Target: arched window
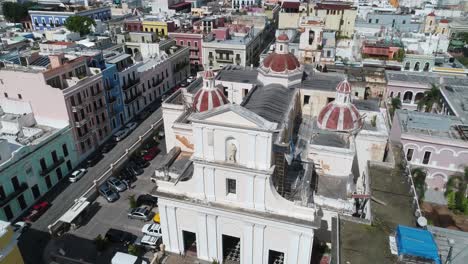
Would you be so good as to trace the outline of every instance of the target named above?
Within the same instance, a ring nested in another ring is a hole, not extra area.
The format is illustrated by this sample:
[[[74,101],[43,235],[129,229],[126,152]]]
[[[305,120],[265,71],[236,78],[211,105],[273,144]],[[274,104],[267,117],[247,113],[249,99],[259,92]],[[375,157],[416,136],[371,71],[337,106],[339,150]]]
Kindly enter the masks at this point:
[[[280,51],[283,51],[283,45],[280,45]]]
[[[429,26],[432,26],[433,22],[432,20],[429,22]]]
[[[229,162],[237,163],[239,159],[239,146],[237,140],[231,137],[230,137],[226,139],[225,146],[225,160]]]
[[[404,69],[409,71],[410,69],[410,62],[406,62],[405,67]]]
[[[423,70],[423,71],[427,71],[425,72],[429,71],[430,64],[428,63],[430,62],[426,62],[424,67]]]
[[[407,93],[406,91],[403,98],[403,102],[406,103],[411,103],[413,97],[413,93],[411,91],[407,91]]]
[[[392,93],[391,91],[389,96],[392,98],[393,98],[393,96],[394,92],[392,90]]]
[[[414,67],[414,71],[419,71],[420,66],[420,62],[416,62],[416,63]]]

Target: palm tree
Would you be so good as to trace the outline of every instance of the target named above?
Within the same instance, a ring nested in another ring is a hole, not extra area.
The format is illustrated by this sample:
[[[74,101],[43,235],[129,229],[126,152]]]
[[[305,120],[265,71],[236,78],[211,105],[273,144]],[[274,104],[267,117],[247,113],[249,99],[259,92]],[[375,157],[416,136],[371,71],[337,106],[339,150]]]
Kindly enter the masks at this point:
[[[411,173],[413,177],[413,182],[419,199],[421,202],[424,198],[424,196],[426,188],[426,182],[425,184],[426,175],[427,175],[426,171],[421,168],[414,168]]]
[[[400,98],[398,97],[394,97],[396,98],[392,98],[390,104],[391,108],[390,109],[390,116],[393,118],[395,110],[397,109],[401,109],[402,104]]]
[[[441,94],[440,90],[438,86],[434,84],[431,84],[431,89],[425,92],[423,98],[420,99],[417,107],[420,112],[423,108],[425,112],[432,112],[433,107],[439,103],[441,99]]]

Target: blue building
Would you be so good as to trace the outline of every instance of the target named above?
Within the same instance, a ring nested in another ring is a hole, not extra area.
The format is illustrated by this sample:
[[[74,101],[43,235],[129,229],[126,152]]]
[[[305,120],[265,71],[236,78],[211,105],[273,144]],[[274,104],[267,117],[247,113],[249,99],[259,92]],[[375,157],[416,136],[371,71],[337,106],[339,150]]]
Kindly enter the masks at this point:
[[[47,30],[53,28],[62,26],[67,18],[74,15],[81,16],[86,16],[96,20],[100,20],[105,21],[111,19],[111,12],[110,7],[101,7],[95,8],[85,9],[85,7],[77,8],[72,8],[71,6],[69,10],[59,6],[43,6],[40,5],[32,7],[29,11],[29,16],[30,14],[33,30]]]
[[[106,69],[102,70],[103,81],[105,89],[105,95],[108,113],[113,133],[120,129],[124,125],[125,121],[124,114],[124,107],[121,86],[120,87],[119,74],[117,68],[115,64],[106,64]]]

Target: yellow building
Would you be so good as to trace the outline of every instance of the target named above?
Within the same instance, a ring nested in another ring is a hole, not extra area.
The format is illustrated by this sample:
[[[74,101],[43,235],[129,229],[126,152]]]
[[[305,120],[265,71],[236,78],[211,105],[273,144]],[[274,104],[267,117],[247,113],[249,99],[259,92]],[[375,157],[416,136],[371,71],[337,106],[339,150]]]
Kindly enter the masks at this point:
[[[330,30],[337,31],[340,36],[345,37],[351,38],[354,34],[355,22],[357,14],[357,8],[348,3],[342,2],[335,3],[317,3],[313,5],[310,5],[310,14],[317,17],[321,18],[325,23],[325,29]]]
[[[9,222],[1,221],[0,219],[0,264],[24,264],[22,256],[17,245],[18,234],[14,232]]]
[[[173,32],[175,28],[174,23],[173,21],[166,21],[150,20],[146,20],[142,22],[143,31],[146,32],[156,32],[158,35],[163,36],[167,36],[169,32]]]

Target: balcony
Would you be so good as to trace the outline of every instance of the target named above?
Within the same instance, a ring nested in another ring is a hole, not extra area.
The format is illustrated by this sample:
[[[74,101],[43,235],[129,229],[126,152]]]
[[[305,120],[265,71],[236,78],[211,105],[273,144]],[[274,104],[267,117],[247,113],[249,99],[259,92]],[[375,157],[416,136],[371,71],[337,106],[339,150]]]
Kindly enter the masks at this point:
[[[83,119],[83,120],[76,122],[75,123],[75,127],[82,127],[87,123],[87,119]]]
[[[65,160],[65,158],[63,157],[61,157],[50,166],[46,168],[47,169],[41,171],[40,174],[41,176],[45,176],[46,175],[61,165]]]
[[[19,188],[5,197],[1,197],[0,200],[0,207],[2,207],[7,204],[12,200],[14,199],[27,190],[28,190],[29,186],[25,183],[21,183],[19,186]]]
[[[163,79],[159,79],[153,82],[152,85],[154,87],[158,86],[159,85],[164,82],[165,78],[161,78]]]
[[[189,57],[189,59],[199,59],[199,56],[198,55],[194,55],[190,54]]]
[[[114,96],[110,96],[109,99],[109,104],[114,104],[112,103],[116,102],[117,98]]]
[[[96,93],[92,94],[91,94],[93,98],[101,97],[103,93],[103,91],[102,90],[98,90]]]
[[[142,95],[142,92],[139,92],[137,93],[133,96],[129,98],[128,97],[125,101],[125,104],[129,104],[133,102],[133,101]]]
[[[220,57],[216,58],[216,61],[219,62],[229,63],[233,63],[233,58],[218,58]]]
[[[199,49],[199,47],[190,46],[190,50],[193,51],[198,51]]]
[[[85,105],[75,105],[77,106],[72,106],[72,112],[78,112],[85,107],[83,106]]]
[[[113,86],[109,85],[105,85],[105,90],[108,91],[112,90],[113,88]]]
[[[122,88],[124,91],[129,89],[133,87],[138,84],[140,80],[139,79],[138,77],[137,79],[133,80],[132,81],[131,78],[127,84],[122,86]]]

